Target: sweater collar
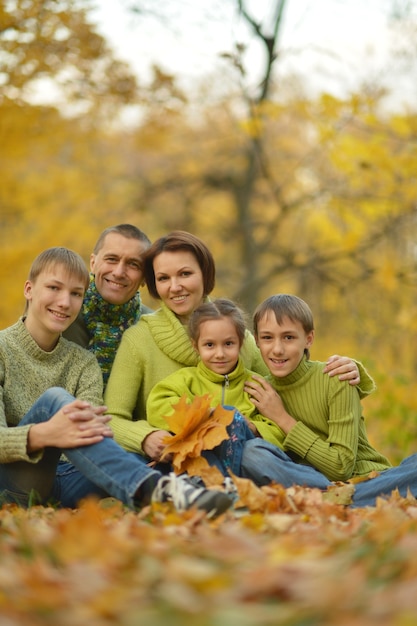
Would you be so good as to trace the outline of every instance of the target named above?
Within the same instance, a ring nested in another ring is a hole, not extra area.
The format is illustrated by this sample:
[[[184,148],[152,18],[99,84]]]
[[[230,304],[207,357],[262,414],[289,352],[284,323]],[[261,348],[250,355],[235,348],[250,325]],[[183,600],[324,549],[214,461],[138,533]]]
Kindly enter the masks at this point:
[[[160,350],[167,356],[174,361],[184,366],[196,366],[198,362],[198,356],[193,347],[186,329],[171,310],[162,302],[160,308],[153,313],[142,317],[141,320],[147,324],[154,340]]]
[[[34,339],[27,329],[25,323],[24,324],[25,318],[23,315],[14,326],[16,332],[17,340],[19,344],[27,355],[31,357],[34,357],[39,360],[50,359],[52,355],[60,352],[63,339],[60,337],[54,349],[50,351],[44,351]]]
[[[233,371],[226,375],[220,374],[214,372],[210,369],[200,360],[196,368],[201,371],[205,378],[213,382],[221,384],[226,381],[232,382],[240,379],[246,376],[246,370],[243,362],[240,356],[238,362]]]

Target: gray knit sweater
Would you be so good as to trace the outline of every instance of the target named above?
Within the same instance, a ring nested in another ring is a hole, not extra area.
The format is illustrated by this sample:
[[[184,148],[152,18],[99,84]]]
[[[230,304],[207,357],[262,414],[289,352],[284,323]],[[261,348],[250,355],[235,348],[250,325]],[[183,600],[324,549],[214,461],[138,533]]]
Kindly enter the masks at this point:
[[[22,318],[16,324],[0,332],[0,463],[14,462],[20,460],[36,462],[42,454],[28,457],[26,450],[29,426],[16,427],[42,393],[52,386],[62,387],[77,398],[88,401],[95,405],[102,404],[103,385],[101,371],[94,355],[64,338],[60,338],[54,350],[50,352],[43,351],[28,332]]]

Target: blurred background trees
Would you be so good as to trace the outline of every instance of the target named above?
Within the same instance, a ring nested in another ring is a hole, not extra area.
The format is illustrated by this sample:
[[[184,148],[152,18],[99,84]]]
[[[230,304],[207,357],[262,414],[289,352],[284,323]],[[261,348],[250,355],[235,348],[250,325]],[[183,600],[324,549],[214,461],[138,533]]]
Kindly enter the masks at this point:
[[[201,236],[215,254],[218,270],[215,294],[235,298],[250,314],[261,299],[275,292],[294,292],[309,302],[315,315],[317,336],[313,357],[323,359],[336,352],[355,356],[368,366],[380,386],[377,395],[365,401],[372,437],[394,460],[416,450],[417,410],[413,383],[417,370],[416,225],[417,179],[417,102],[401,108],[388,106],[391,93],[383,78],[363,81],[343,97],[325,91],[311,96],[298,76],[284,76],[278,72],[284,51],[280,43],[290,0],[273,0],[264,19],[258,19],[244,0],[229,0],[261,51],[256,81],[250,76],[246,43],[225,40],[222,73],[205,77],[189,91],[174,74],[154,65],[149,80],[141,82],[126,63],[119,61],[95,26],[88,0],[0,0],[0,239],[2,252],[0,326],[12,324],[23,309],[22,288],[32,257],[48,245],[66,245],[80,252],[87,261],[99,232],[108,225],[130,221],[146,231],[152,239],[179,227]],[[397,32],[402,33],[392,50],[412,75],[416,42],[412,3],[392,3]],[[141,18],[151,12],[165,29],[164,12],[169,0],[162,0],[156,7],[140,0],[132,0],[128,8]]]

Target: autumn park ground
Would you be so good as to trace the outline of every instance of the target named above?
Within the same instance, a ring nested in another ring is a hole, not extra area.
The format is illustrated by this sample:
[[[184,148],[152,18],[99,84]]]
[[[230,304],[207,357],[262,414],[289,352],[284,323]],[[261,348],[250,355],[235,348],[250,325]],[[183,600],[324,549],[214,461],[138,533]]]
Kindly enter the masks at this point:
[[[171,626],[262,626],[278,624],[288,626],[386,626],[415,626],[417,619],[417,502],[413,497],[401,498],[396,493],[371,508],[351,508],[348,504],[354,485],[336,485],[326,492],[298,487],[286,489],[276,484],[259,489],[247,480],[235,479],[240,498],[233,509],[211,521],[196,509],[177,514],[169,504],[153,504],[134,513],[112,499],[86,500],[75,510],[33,506],[27,510],[11,505],[4,505],[0,512],[0,622],[2,626],[28,625],[91,626],[122,625]]]

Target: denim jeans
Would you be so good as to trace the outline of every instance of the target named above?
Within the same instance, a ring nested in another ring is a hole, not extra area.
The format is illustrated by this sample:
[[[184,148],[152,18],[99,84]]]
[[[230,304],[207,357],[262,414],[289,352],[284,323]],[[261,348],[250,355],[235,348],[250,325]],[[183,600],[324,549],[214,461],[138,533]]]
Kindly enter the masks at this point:
[[[304,465],[295,462],[282,450],[271,443],[259,438],[255,438],[245,444],[242,456],[241,465],[242,477],[251,479],[259,486],[265,485],[274,482],[281,484],[286,488],[295,485],[325,489],[332,483],[322,474],[312,466]]]
[[[0,498],[7,502],[16,502],[23,506],[27,506],[33,493],[38,494],[40,503],[45,503],[51,499],[58,499],[63,506],[75,506],[79,499],[92,495],[104,496],[108,495],[117,498],[128,506],[133,508],[137,503],[139,488],[145,497],[149,495],[161,474],[147,467],[145,459],[139,455],[127,452],[111,438],[104,438],[100,443],[72,448],[61,449],[49,447],[44,449],[43,458],[36,463],[22,461],[0,464]],[[74,400],[73,396],[60,387],[53,387],[41,395],[21,421],[19,425],[41,423],[47,421],[60,409]],[[60,462],[61,453],[65,454],[69,463]]]
[[[406,497],[409,491],[415,497],[417,497],[417,454],[413,454],[402,461],[400,465],[384,470],[376,477],[355,485],[355,493],[353,499],[353,506],[358,507],[373,506],[378,496],[389,496],[391,492],[398,489],[401,496]]]
[[[234,416],[232,422],[226,428],[228,434],[228,438],[212,450],[206,450],[202,452],[202,456],[208,461],[210,465],[218,468],[224,476],[229,476],[229,469],[237,476],[241,476],[241,463],[243,451],[247,441],[254,439],[254,435],[250,429],[244,417],[233,407],[225,406],[222,408],[234,410]]]
[[[261,439],[255,439],[245,444],[242,457],[242,476],[251,479],[259,486],[275,482],[287,487],[295,485],[317,488],[324,490],[333,483],[312,466],[304,465],[295,462],[283,451],[272,444]],[[392,491],[398,489],[400,495],[406,497],[408,490],[417,498],[417,453],[403,460],[400,465],[383,471],[375,478],[355,484],[352,507],[374,506],[378,497],[383,496],[389,496]]]

